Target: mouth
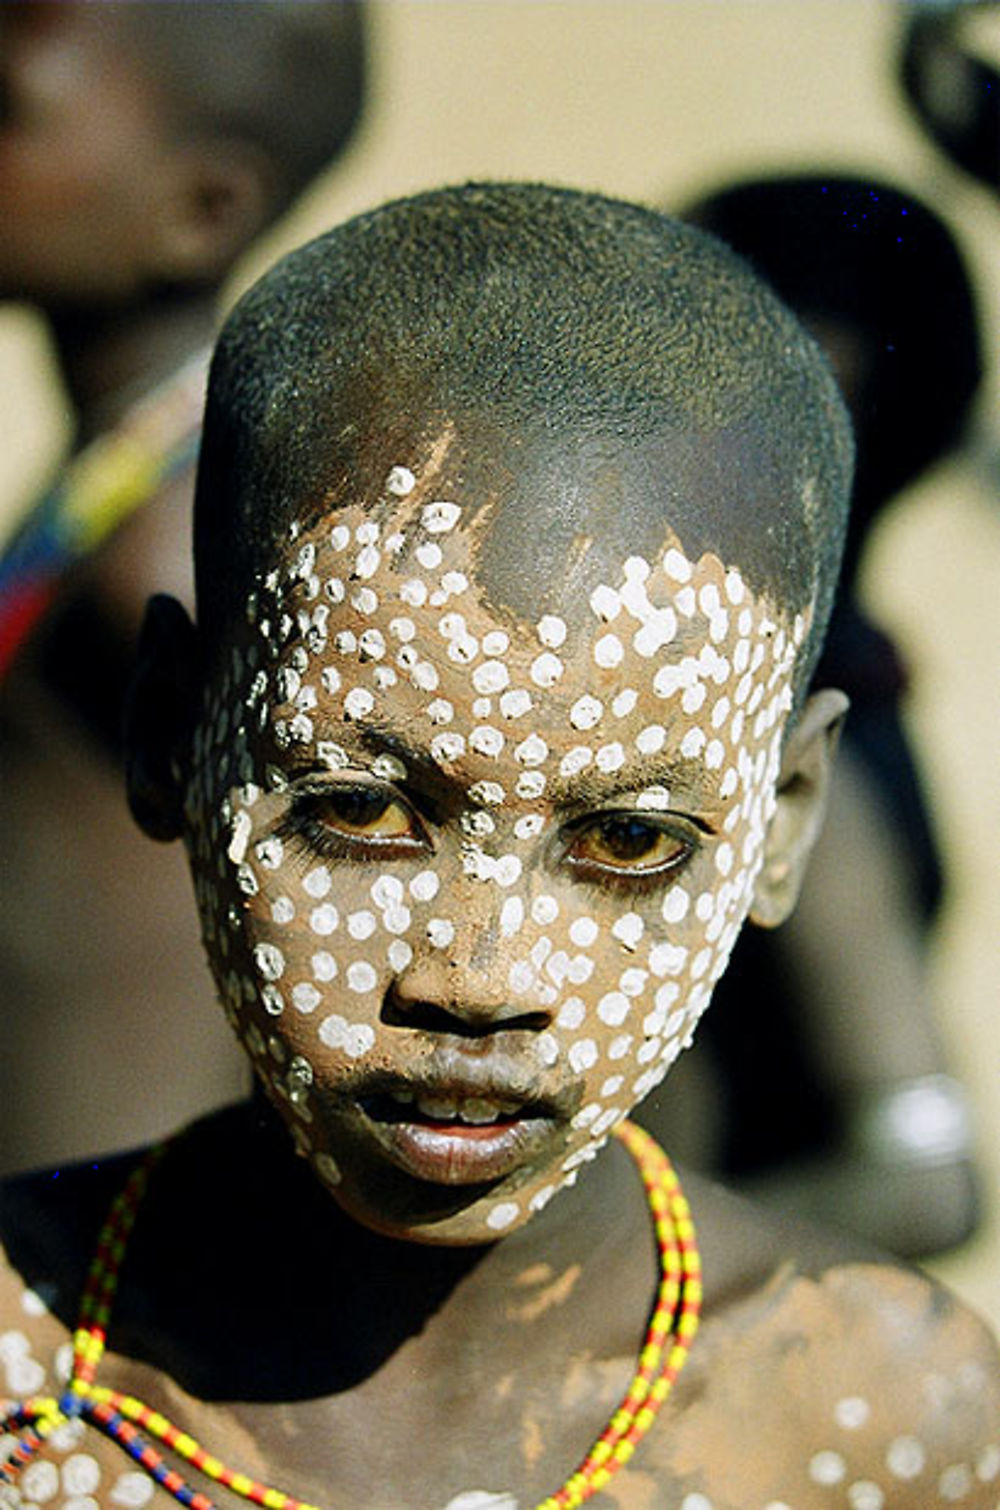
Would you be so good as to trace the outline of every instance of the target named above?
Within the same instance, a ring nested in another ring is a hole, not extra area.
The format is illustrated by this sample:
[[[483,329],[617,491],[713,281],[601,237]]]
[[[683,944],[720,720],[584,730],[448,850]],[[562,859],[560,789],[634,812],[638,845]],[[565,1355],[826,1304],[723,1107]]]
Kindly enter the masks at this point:
[[[541,1101],[526,1101],[473,1089],[455,1087],[428,1089],[398,1087],[361,1098],[358,1104],[378,1144],[393,1163],[416,1178],[438,1184],[460,1185],[494,1181],[505,1177],[547,1145],[559,1131],[562,1120],[552,1105]]]

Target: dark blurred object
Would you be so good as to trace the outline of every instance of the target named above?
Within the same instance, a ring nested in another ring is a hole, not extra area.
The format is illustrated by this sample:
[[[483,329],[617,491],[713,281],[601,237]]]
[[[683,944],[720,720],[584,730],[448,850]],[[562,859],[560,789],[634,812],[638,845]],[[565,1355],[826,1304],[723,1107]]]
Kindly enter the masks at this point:
[[[900,52],[900,80],[907,100],[933,141],[957,166],[1000,194],[1000,66],[979,54],[969,35],[971,21],[984,14],[1000,18],[1000,6],[983,0],[965,0],[958,5],[906,7]]]
[[[922,473],[960,443],[982,374],[977,315],[970,279],[952,234],[933,212],[910,194],[875,180],[813,174],[746,181],[708,196],[681,213],[735,247],[778,292],[826,350],[852,414],[857,444],[857,474],[843,575],[815,685],[841,687],[851,698],[828,820],[796,914],[775,934],[745,929],[700,1033],[720,1086],[714,1171],[787,1209],[841,1224],[909,1256],[943,1250],[966,1238],[978,1218],[963,1088],[948,1075],[927,986],[923,946],[943,889],[941,865],[925,792],[900,714],[908,674],[898,649],[859,603],[856,580],[870,525],[879,513]],[[883,1198],[887,1179],[912,1193],[901,1206]],[[879,1130],[889,1125],[903,1131],[888,1139]],[[666,1096],[655,1115],[670,1118]],[[948,1122],[947,1138],[928,1126]]]
[[[826,350],[852,413],[857,449],[857,471],[842,586],[852,586],[862,546],[873,517],[893,497],[960,441],[982,374],[978,319],[969,274],[952,234],[939,217],[912,194],[873,179],[811,174],[748,181],[719,191],[682,213],[733,246],[772,284]]]

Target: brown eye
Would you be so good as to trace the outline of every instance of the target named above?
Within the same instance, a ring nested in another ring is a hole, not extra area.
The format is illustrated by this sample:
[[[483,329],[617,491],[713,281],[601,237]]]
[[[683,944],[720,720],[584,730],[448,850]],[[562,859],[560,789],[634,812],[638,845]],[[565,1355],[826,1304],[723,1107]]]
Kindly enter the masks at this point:
[[[358,787],[325,793],[321,798],[312,798],[313,816],[324,826],[352,837],[385,840],[418,837],[415,819],[406,807],[388,792],[377,788]]]
[[[569,852],[571,862],[581,868],[591,867],[598,872],[617,872],[639,874],[660,873],[685,860],[692,849],[692,843],[674,832],[635,816],[615,814],[591,824],[578,833]]]

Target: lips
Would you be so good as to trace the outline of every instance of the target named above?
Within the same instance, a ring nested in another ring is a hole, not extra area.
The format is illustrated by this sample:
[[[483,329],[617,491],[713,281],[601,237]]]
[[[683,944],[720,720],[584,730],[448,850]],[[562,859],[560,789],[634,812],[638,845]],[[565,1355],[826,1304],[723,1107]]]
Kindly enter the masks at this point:
[[[499,1180],[538,1155],[558,1134],[564,1120],[552,1102],[513,1096],[497,1089],[453,1084],[429,1086],[396,1085],[361,1097],[357,1104],[376,1142],[393,1164],[419,1180],[446,1185],[461,1185]]]

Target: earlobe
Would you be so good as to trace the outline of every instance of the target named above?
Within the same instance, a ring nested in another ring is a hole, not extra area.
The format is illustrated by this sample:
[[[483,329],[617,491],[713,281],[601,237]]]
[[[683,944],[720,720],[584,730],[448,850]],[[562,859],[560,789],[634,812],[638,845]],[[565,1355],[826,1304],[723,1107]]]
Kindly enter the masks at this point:
[[[166,282],[215,284],[226,274],[234,261],[260,233],[270,218],[273,190],[264,156],[249,145],[213,140],[205,144],[193,142],[175,150],[162,176],[156,214],[157,232],[151,253],[156,275]]]
[[[156,595],[149,600],[141,629],[134,673],[125,706],[124,723],[128,801],[134,819],[149,837],[166,842],[179,838],[183,827],[184,799],[189,771],[191,739],[199,711],[201,685],[199,643],[196,628],[179,602],[165,595]]]
[[[826,806],[832,765],[841,726],[849,705],[844,693],[826,688],[809,696],[796,723],[787,735],[776,795],[777,804],[765,841],[765,859],[756,884],[749,919],[761,927],[774,928],[784,921],[795,906],[811,852],[822,827]]]

